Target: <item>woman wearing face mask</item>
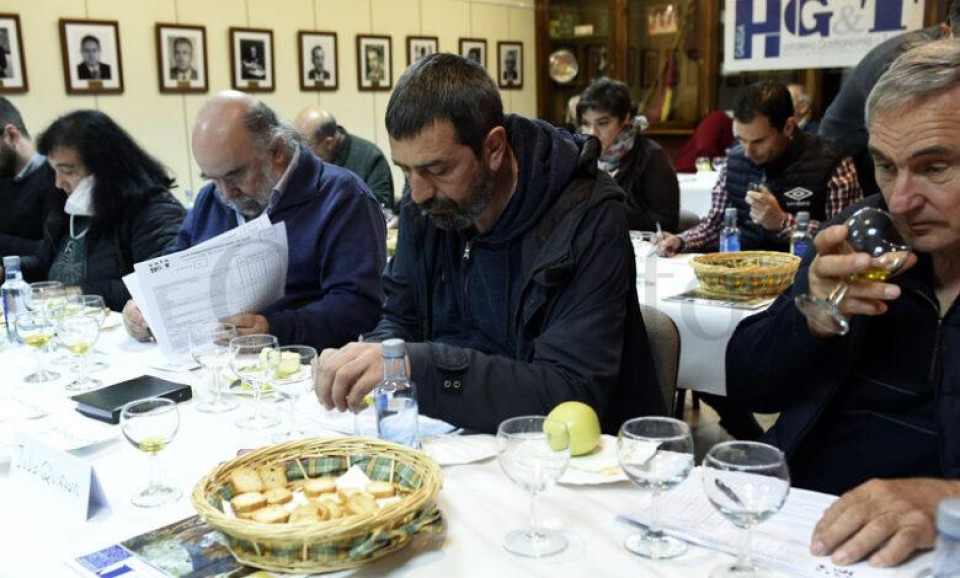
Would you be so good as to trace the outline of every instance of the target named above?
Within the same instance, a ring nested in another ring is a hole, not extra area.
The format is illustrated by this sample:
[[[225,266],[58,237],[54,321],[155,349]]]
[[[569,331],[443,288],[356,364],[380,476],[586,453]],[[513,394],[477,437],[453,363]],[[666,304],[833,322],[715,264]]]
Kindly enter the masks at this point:
[[[603,148],[598,167],[611,175],[626,192],[626,211],[629,229],[655,231],[659,226],[665,231],[676,232],[679,220],[679,187],[674,169],[667,155],[659,145],[641,134],[642,128],[639,123],[646,121],[634,119],[635,110],[627,85],[619,81],[603,78],[594,82],[585,90],[577,104],[577,114],[581,132],[598,138]]]
[[[56,173],[56,186],[67,194],[64,210],[69,223],[66,234],[47,233],[37,254],[24,262],[24,274],[28,281],[45,279],[61,281],[65,285],[79,285],[84,293],[101,295],[110,308],[120,311],[130,296],[120,278],[132,271],[135,263],[158,256],[174,241],[186,211],[168,190],[176,185],[160,164],[138,146],[136,142],[108,116],[98,111],[77,111],[58,118],[41,136],[38,146]]]

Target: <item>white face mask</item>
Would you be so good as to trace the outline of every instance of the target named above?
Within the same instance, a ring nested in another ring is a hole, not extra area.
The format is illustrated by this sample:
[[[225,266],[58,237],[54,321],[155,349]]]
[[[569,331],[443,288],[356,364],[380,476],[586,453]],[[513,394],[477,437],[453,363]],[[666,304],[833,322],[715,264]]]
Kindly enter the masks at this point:
[[[95,177],[91,174],[81,179],[74,190],[68,197],[63,210],[69,215],[84,216],[94,216],[93,197],[93,191],[95,183]]]

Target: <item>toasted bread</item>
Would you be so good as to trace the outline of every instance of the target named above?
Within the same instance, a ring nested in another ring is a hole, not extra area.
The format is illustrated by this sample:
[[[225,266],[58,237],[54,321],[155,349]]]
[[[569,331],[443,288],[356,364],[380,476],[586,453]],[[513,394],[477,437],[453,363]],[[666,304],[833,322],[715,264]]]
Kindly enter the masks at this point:
[[[279,505],[287,503],[293,500],[293,493],[285,487],[277,487],[266,490],[263,494],[265,497],[268,505]]]
[[[359,515],[375,513],[379,508],[374,497],[368,493],[362,492],[358,492],[351,495],[347,500],[345,506],[348,511],[354,514]]]
[[[264,488],[263,483],[258,473],[254,469],[242,467],[235,470],[230,474],[230,482],[234,490],[234,494],[238,495],[251,492],[262,492]]]
[[[254,491],[241,494],[234,497],[230,502],[235,514],[241,514],[251,512],[260,508],[267,504],[267,499],[263,494],[258,491]]]
[[[366,493],[370,494],[375,498],[379,499],[392,497],[395,493],[395,489],[393,483],[382,481],[373,481],[366,485],[364,489]]]
[[[291,513],[281,506],[277,505],[271,505],[257,510],[253,515],[253,520],[260,523],[273,524],[286,523]]]
[[[270,489],[283,487],[287,487],[287,480],[285,468],[281,465],[266,465],[256,468],[265,489]]]
[[[320,496],[322,494],[330,493],[336,491],[336,483],[334,478],[330,477],[323,477],[307,480],[303,485],[303,490],[305,495],[311,498]]]

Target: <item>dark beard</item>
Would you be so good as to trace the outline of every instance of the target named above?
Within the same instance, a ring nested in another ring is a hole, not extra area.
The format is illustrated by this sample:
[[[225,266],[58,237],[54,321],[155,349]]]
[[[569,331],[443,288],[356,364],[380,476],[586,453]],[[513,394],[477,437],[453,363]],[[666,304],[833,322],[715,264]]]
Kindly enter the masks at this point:
[[[419,205],[420,212],[427,215],[438,228],[451,231],[462,231],[473,227],[476,221],[487,207],[494,196],[495,182],[491,173],[482,165],[471,185],[469,200],[463,205],[447,197],[437,196]]]

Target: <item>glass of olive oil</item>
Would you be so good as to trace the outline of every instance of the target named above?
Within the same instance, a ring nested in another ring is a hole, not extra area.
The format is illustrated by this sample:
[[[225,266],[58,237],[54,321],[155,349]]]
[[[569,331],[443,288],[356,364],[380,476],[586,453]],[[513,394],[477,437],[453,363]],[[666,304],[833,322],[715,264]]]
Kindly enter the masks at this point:
[[[851,252],[867,253],[873,260],[870,268],[851,278],[849,282],[882,282],[899,270],[906,261],[912,250],[899,233],[890,214],[882,209],[867,207],[856,212],[845,223],[848,228],[846,242]],[[848,282],[842,282],[837,285],[826,299],[809,294],[803,294],[796,297],[795,304],[804,315],[818,325],[825,327],[833,327],[834,332],[844,336],[849,330],[849,320],[839,311],[840,304],[845,296],[849,287]]]
[[[60,378],[60,374],[45,368],[43,351],[56,334],[56,321],[42,312],[35,312],[18,315],[15,324],[18,335],[27,345],[34,349],[36,364],[36,371],[23,379],[29,383],[40,383],[52,381]]]
[[[161,480],[160,468],[157,463],[157,455],[170,444],[179,428],[179,413],[175,402],[168,399],[155,397],[132,401],[122,407],[120,423],[122,431],[126,439],[135,447],[150,456],[150,482],[148,486],[133,496],[131,501],[136,507],[157,507],[179,499],[183,495],[181,490],[164,484]]]
[[[100,324],[96,318],[82,315],[76,315],[62,320],[58,328],[57,335],[59,342],[79,360],[77,367],[77,376],[75,380],[65,386],[67,390],[72,392],[85,391],[96,388],[102,385],[101,381],[90,378],[88,374],[88,355],[92,350],[99,336]]]

